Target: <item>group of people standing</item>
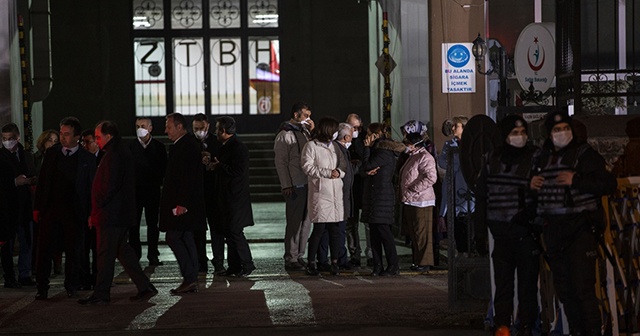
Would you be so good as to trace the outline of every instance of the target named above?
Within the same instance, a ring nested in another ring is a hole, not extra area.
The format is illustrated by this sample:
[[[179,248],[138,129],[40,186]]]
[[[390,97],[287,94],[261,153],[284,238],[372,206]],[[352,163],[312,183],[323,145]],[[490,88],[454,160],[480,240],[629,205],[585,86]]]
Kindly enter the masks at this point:
[[[2,224],[0,230],[5,287],[37,286],[36,300],[48,300],[49,280],[52,266],[63,252],[65,256],[65,289],[69,297],[77,297],[80,290],[94,290],[90,295],[77,301],[81,304],[109,304],[116,258],[120,262],[139,290],[130,300],[146,300],[158,292],[140,266],[142,251],[139,228],[143,210],[146,216],[149,266],[161,266],[158,248],[159,231],[166,231],[166,240],[176,257],[183,277],[182,284],[170,292],[177,294],[198,291],[198,271],[207,270],[208,258],[199,259],[209,216],[209,224],[216,239],[213,264],[218,274],[229,276],[248,276],[255,268],[242,228],[253,224],[249,192],[248,165],[248,149],[237,139],[235,119],[228,117],[218,117],[212,134],[205,116],[199,114],[193,123],[194,134],[189,133],[185,117],[178,112],[166,116],[165,131],[171,143],[168,157],[165,145],[151,136],[151,119],[142,117],[136,120],[136,139],[128,143],[123,140],[116,124],[110,121],[100,122],[94,129],[83,132],[77,117],[66,117],[60,123],[60,131],[48,130],[39,137],[36,156],[26,152],[20,142],[20,133],[15,123],[2,127],[3,147],[0,151]],[[13,262],[13,244],[17,236],[20,245],[19,276],[16,281]],[[228,269],[223,266],[225,241],[228,247]],[[37,278],[33,282],[32,268]],[[31,255],[36,258],[32,266]],[[203,123],[206,127],[196,130]]]
[[[461,173],[459,148],[467,117],[456,117],[442,128],[453,137],[446,142],[441,153],[437,155],[422,123],[412,120],[402,126],[403,142],[392,141],[387,125],[373,122],[364,131],[360,117],[351,113],[342,124],[332,118],[322,118],[317,124],[311,120],[311,109],[308,104],[300,103],[293,106],[290,120],[282,124],[274,145],[278,174],[286,204],[285,267],[289,271],[304,270],[310,275],[318,275],[322,270],[338,276],[341,269],[360,266],[361,250],[357,234],[359,221],[365,223],[372,276],[398,274],[399,268],[392,227],[396,220],[397,200],[401,205],[402,230],[412,240],[412,270],[425,271],[434,265],[434,220],[444,220],[447,211],[454,211],[453,237],[459,253],[488,253],[487,229],[494,240],[492,255],[496,290],[493,298],[495,330],[498,334],[518,322],[517,333],[523,336],[532,335],[538,315],[538,277],[542,254],[550,267],[557,296],[563,304],[572,335],[600,335],[602,320],[595,291],[598,236],[604,227],[600,198],[615,191],[617,184],[614,176],[607,171],[604,159],[574,132],[572,118],[562,111],[548,113],[544,123],[548,135],[541,149],[536,147],[527,138],[528,125],[520,115],[509,115],[498,123],[498,134],[501,144],[490,153],[475,185],[468,187]],[[434,186],[438,179],[438,167],[445,171],[440,212],[434,213],[436,199]],[[454,204],[447,204],[447,184],[454,184]],[[518,311],[514,313],[514,294],[517,279]]]
[[[396,183],[400,186],[400,198],[404,208],[404,229],[411,237],[414,262],[412,269],[423,271],[434,265],[433,241],[430,234],[435,196],[433,186],[437,180],[434,156],[427,149],[430,144],[424,124],[412,120],[403,126],[404,142],[393,141],[388,126],[382,123],[372,123],[364,130],[361,118],[355,114],[348,115],[345,122],[339,123],[335,118],[323,118],[316,124],[311,118],[311,107],[304,103],[293,104],[290,120],[282,124],[275,140],[274,149],[276,166],[286,204],[285,269],[292,271],[305,270],[310,275],[317,275],[323,271],[336,275],[342,270],[360,266],[362,249],[360,245],[359,222],[365,223],[367,264],[372,268],[371,276],[398,275],[400,269],[392,227],[396,220]]]
[[[548,264],[552,273],[555,295],[563,304],[571,335],[601,335],[603,319],[596,294],[596,260],[598,256],[598,245],[604,226],[601,197],[615,193],[617,185],[615,177],[607,171],[604,159],[574,132],[573,120],[566,112],[556,111],[547,114],[544,125],[548,135],[540,149],[528,142],[528,123],[519,115],[508,115],[498,123],[498,133],[503,143],[490,154],[478,181],[476,192],[476,220],[487,225],[495,241],[492,255],[496,293],[493,298],[495,335],[514,327],[518,320],[517,335],[526,336],[539,329],[535,322],[539,319],[538,294],[538,278],[542,260]],[[514,314],[514,282],[517,278],[518,311]]]

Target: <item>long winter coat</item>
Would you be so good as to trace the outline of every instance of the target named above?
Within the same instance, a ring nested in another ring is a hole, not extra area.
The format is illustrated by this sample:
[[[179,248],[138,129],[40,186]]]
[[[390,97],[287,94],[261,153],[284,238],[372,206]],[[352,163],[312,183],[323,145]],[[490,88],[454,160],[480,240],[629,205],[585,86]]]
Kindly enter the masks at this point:
[[[100,162],[95,175],[92,186],[92,198],[91,221],[95,226],[110,227],[126,227],[135,225],[136,221],[135,186],[135,173],[132,154],[129,149],[122,141],[121,137],[114,137],[104,146],[105,154]]]
[[[254,225],[250,195],[249,168],[249,152],[246,146],[238,139],[235,134],[224,143],[220,145],[218,157],[219,163],[214,170],[216,177],[215,185],[218,204],[217,202],[219,226],[225,229],[233,229],[238,230],[248,226]]]
[[[324,143],[314,140],[307,143],[302,150],[301,161],[301,168],[308,178],[308,212],[311,223],[330,223],[339,222],[345,220],[343,197],[343,183],[342,179],[345,175],[347,162],[342,153],[335,143]],[[334,169],[340,170],[340,178],[331,179],[331,174]]]
[[[395,220],[395,191],[393,183],[393,177],[396,165],[396,161],[400,152],[404,151],[405,147],[403,144],[387,139],[378,139],[371,147],[365,147],[365,154],[362,165],[362,171],[367,172],[380,166],[380,168],[375,175],[366,175],[363,182],[363,197],[361,221],[365,223],[380,224],[393,224]]]
[[[168,230],[191,231],[206,231],[205,205],[204,200],[204,187],[200,145],[192,134],[186,134],[170,147],[160,204],[159,223],[160,230],[164,232]],[[179,205],[187,208],[187,212],[179,216],[173,216],[172,209]]]
[[[400,170],[400,177],[399,184],[402,203],[436,201],[435,193],[433,186],[437,179],[437,173],[435,160],[431,154],[424,147],[420,147],[409,154],[409,157]]]

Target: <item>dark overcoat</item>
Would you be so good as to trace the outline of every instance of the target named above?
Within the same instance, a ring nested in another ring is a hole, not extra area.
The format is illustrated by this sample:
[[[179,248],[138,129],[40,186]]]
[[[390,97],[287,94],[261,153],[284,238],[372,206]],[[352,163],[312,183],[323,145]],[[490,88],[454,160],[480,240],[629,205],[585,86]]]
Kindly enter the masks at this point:
[[[205,208],[203,186],[203,172],[202,168],[200,144],[192,134],[186,134],[170,147],[160,204],[159,223],[160,230],[164,232],[168,230],[193,231],[202,231],[206,230]],[[187,208],[187,213],[175,217],[171,211],[178,205]]]
[[[225,227],[238,230],[236,229],[254,225],[250,195],[249,172],[249,153],[247,147],[238,139],[235,134],[220,146],[218,159],[219,163],[215,169],[217,179],[216,184],[220,224]]]
[[[397,156],[403,145],[391,140],[383,139],[379,139],[370,147],[366,147],[364,159],[362,165],[362,169],[365,173],[379,166],[380,168],[375,175],[365,175],[363,182],[363,196],[361,221],[365,223],[378,224],[393,224],[395,220],[395,189],[393,183],[393,178],[395,170]]]
[[[136,224],[137,216],[135,193],[135,169],[132,155],[127,145],[125,145],[120,137],[114,137],[103,147],[104,153],[96,172],[92,187],[92,200],[91,223],[97,226],[108,227],[128,227]]]
[[[55,190],[52,190],[55,184],[53,180],[55,175],[59,158],[63,156],[61,149],[61,145],[57,144],[47,150],[43,162],[40,172],[36,189],[34,209],[39,211],[42,218],[51,215],[55,217],[56,209],[51,208],[54,203],[54,198],[58,198],[62,197],[72,202],[76,220],[82,223],[86,223],[91,211],[91,189],[96,170],[96,156],[85,150],[80,146],[76,154],[78,157],[78,165],[76,173],[75,190],[74,195],[62,195]]]

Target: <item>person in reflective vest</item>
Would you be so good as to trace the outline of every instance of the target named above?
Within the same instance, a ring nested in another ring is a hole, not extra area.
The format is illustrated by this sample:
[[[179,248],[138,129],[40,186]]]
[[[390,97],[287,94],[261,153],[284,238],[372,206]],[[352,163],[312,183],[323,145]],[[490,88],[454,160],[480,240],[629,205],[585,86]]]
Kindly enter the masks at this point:
[[[495,291],[493,300],[495,330],[504,327],[510,328],[513,321],[520,320],[517,336],[531,336],[538,313],[537,296],[537,284],[541,249],[539,243],[539,236],[532,224],[535,213],[532,195],[529,189],[529,181],[536,148],[528,143],[528,125],[520,115],[509,115],[502,119],[498,124],[503,143],[490,154],[487,164],[481,174],[477,184],[476,203],[477,218],[489,227],[495,242],[492,257],[494,268]],[[516,273],[518,292],[518,316],[513,316],[515,277]]]
[[[550,266],[557,295],[564,306],[570,329],[572,335],[601,335],[602,320],[595,291],[596,278],[597,234],[603,229],[604,221],[601,209],[601,197],[615,192],[617,185],[615,177],[606,170],[605,162],[601,155],[584,142],[576,138],[571,118],[565,112],[558,111],[547,114],[545,125],[549,135],[540,154],[534,161],[534,175],[530,182],[530,188],[537,191],[537,213],[543,220],[543,237],[546,258]]]

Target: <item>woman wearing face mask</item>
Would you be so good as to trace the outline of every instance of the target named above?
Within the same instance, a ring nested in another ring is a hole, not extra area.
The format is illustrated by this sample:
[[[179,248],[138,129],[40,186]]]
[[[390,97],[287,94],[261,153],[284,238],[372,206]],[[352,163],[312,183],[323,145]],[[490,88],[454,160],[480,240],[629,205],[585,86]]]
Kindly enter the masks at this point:
[[[409,149],[409,156],[400,169],[400,179],[399,183],[403,216],[403,230],[409,234],[411,239],[413,264],[412,269],[420,272],[429,270],[434,264],[433,237],[432,233],[433,213],[436,198],[433,186],[437,180],[437,173],[435,159],[427,150],[423,144],[424,140],[423,136],[418,132],[406,134],[405,143]]]
[[[303,146],[301,157],[301,168],[308,178],[308,216],[313,225],[313,230],[309,239],[308,252],[308,265],[307,274],[312,275],[319,275],[315,261],[322,236],[326,229],[329,233],[329,243],[331,259],[331,274],[335,275],[339,274],[338,258],[344,241],[344,235],[340,231],[341,224],[345,221],[343,198],[343,183],[342,179],[345,175],[347,162],[340,150],[334,142],[338,135],[338,122],[332,118],[322,118],[315,129],[313,138]]]
[[[404,152],[405,147],[402,143],[392,140],[387,125],[380,123],[371,123],[368,128],[367,135],[364,141],[365,151],[361,168],[366,174],[363,184],[362,214],[361,221],[370,225],[371,245],[373,257],[373,267],[372,276],[385,275],[399,275],[399,269],[397,252],[391,226],[395,221],[395,189],[393,183],[393,178],[398,154]],[[387,263],[387,268],[383,269],[382,256],[383,248]]]
[[[544,219],[543,234],[545,245],[545,253],[553,275],[554,286],[559,299],[564,305],[571,335],[600,335],[602,321],[595,290],[596,275],[597,241],[596,235],[604,226],[601,197],[616,192],[617,184],[615,177],[606,170],[604,158],[586,143],[576,139],[571,118],[564,112],[557,111],[548,114],[544,123],[549,135],[539,156],[535,161],[534,169],[538,174],[530,179],[530,188],[537,191],[537,214]]]
[[[493,261],[495,288],[493,299],[494,311],[494,324],[495,330],[501,327],[511,328],[511,321],[520,320],[520,326],[517,335],[531,336],[538,315],[537,296],[537,287],[539,264],[541,249],[538,242],[538,235],[531,223],[535,215],[532,195],[529,189],[529,183],[534,155],[537,150],[532,146],[528,145],[527,124],[523,118],[517,115],[508,115],[497,124],[503,141],[502,145],[492,152],[476,184],[476,211],[479,227],[489,227],[495,243],[491,256]],[[514,283],[516,273],[518,288],[518,315],[513,317]]]

